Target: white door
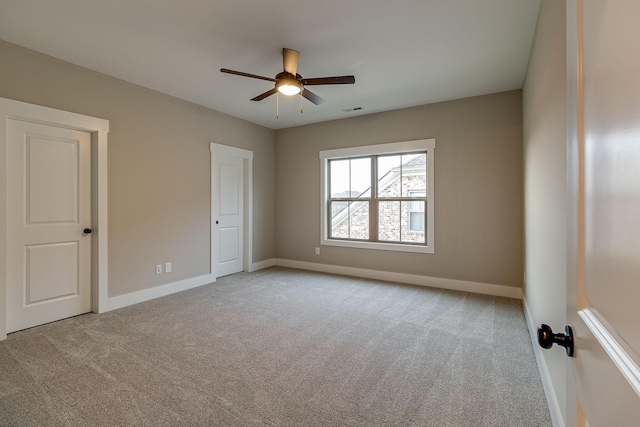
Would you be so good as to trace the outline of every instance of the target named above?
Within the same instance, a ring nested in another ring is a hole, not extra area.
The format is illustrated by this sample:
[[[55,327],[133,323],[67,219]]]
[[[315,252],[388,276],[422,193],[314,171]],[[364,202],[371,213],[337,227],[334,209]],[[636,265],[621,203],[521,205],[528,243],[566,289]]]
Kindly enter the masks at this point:
[[[568,3],[568,66],[570,88],[569,97],[569,234],[568,321],[574,328],[576,347],[575,358],[569,359],[568,393],[568,425],[613,426],[640,426],[640,278],[640,44],[640,27],[637,22],[640,15],[640,3],[636,0],[573,0]]]
[[[244,177],[243,158],[219,152],[212,152],[212,177],[213,257],[215,278],[243,271],[244,193]]]
[[[10,119],[7,124],[7,331],[12,332],[91,311],[91,250],[92,246],[91,221],[91,137],[89,133],[52,126]]]

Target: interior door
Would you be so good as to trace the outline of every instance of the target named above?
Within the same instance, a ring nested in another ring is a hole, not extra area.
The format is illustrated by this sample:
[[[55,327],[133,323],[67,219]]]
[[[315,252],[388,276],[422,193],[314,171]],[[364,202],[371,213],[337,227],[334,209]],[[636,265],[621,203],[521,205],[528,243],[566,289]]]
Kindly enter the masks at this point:
[[[216,278],[243,271],[243,232],[244,210],[243,195],[244,181],[243,158],[219,152],[214,152],[212,156],[212,196],[213,234],[213,253],[214,271]]]
[[[12,332],[91,311],[91,239],[91,137],[89,133],[42,124],[10,119],[7,124],[7,331]]]
[[[568,68],[570,88],[569,97],[569,241],[568,320],[574,328],[576,343],[575,358],[570,359],[568,404],[577,407],[568,409],[568,425],[611,426],[638,426],[640,422],[640,296],[640,47],[640,27],[637,22],[640,11],[640,2],[633,0],[573,0],[568,3]]]

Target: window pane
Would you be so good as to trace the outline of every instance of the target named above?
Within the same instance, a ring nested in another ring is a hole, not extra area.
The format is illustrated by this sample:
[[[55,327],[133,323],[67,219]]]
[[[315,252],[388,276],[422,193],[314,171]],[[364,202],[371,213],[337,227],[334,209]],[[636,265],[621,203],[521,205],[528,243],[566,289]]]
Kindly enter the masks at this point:
[[[425,238],[424,228],[425,226],[425,217],[424,213],[425,203],[422,201],[410,201],[406,202],[402,202],[402,217],[401,240],[403,242],[418,243],[425,243]]]
[[[417,212],[424,212],[424,202],[422,201],[410,201],[409,204],[409,210],[414,213]]]
[[[369,239],[369,201],[363,201],[361,202],[331,202],[331,213],[332,217],[330,231],[330,237],[334,238],[361,239],[365,240]]]
[[[350,192],[349,171],[349,159],[345,160],[333,160],[329,161],[330,189],[329,193],[331,198],[338,198],[349,197]]]
[[[426,188],[426,153],[417,153],[413,154],[402,155],[402,165],[401,192],[401,197],[415,197],[411,194],[413,190]]]
[[[371,158],[352,159],[350,162],[351,169],[350,173],[351,183],[351,197],[370,197],[371,183]]]
[[[378,203],[379,209],[379,231],[379,240],[383,241],[413,243],[425,243],[425,239],[424,226],[425,222],[424,211],[424,202],[420,201],[411,202],[407,201],[390,201],[388,202],[382,201]],[[411,204],[415,204],[422,209],[417,212],[412,212],[410,208]]]
[[[424,212],[410,212],[410,231],[424,232],[425,217]]]
[[[330,198],[347,198],[370,197],[371,179],[371,158],[359,158],[355,159],[350,159],[332,160],[329,162],[330,172]]]
[[[369,240],[369,201],[365,202],[350,202],[350,231],[349,238],[354,239],[360,239]]]
[[[408,202],[401,202],[401,242],[420,243],[425,243],[424,228],[424,202],[420,201],[412,201]],[[413,207],[417,208],[415,212],[413,211]]]
[[[382,201],[378,203],[379,214],[378,223],[378,239],[382,241],[392,241],[399,242],[400,240],[401,211],[400,206],[400,202],[396,201],[390,201],[388,202]]]
[[[377,167],[378,187],[378,197],[382,198],[401,197],[401,185],[400,176],[402,156],[400,155],[392,155],[390,156],[382,156],[378,157]]]
[[[337,238],[348,238],[349,234],[348,209],[349,202],[331,202],[330,205],[331,218],[330,237]]]
[[[421,201],[409,201],[409,231],[419,231],[423,232],[425,224],[424,220],[425,220],[424,212],[425,202]]]
[[[424,232],[425,228],[425,202],[421,200],[419,201],[409,201],[409,232]],[[419,198],[426,197],[426,190],[423,189],[419,190],[413,190],[409,191],[410,198]]]

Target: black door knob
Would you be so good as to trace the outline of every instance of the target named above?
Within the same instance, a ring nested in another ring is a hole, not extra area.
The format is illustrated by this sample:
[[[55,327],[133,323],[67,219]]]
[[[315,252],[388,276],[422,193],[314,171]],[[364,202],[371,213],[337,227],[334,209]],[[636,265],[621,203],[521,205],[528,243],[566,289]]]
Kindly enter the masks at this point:
[[[569,326],[565,326],[565,333],[553,333],[551,327],[545,324],[539,324],[537,331],[538,344],[543,348],[550,349],[554,343],[564,347],[566,351],[567,356],[573,357],[574,353],[574,342],[572,328]]]
[[[85,228],[83,231],[84,234],[91,234],[93,230],[90,228]]]

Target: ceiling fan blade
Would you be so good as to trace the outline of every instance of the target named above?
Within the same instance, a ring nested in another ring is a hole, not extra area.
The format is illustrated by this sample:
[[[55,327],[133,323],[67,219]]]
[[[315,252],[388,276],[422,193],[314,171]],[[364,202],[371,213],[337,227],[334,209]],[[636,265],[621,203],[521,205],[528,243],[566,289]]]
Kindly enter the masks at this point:
[[[325,102],[325,100],[317,95],[310,91],[305,88],[302,92],[301,95],[307,99],[311,102],[316,105],[319,105]]]
[[[284,71],[296,77],[299,56],[299,52],[293,49],[283,48],[283,67]]]
[[[240,76],[248,77],[258,79],[274,82],[277,82],[277,80],[272,78],[256,75],[242,72],[223,68],[219,70],[224,73],[232,74]]]
[[[260,101],[276,93],[277,91],[278,90],[274,88],[257,96],[251,99],[251,101]]]
[[[355,84],[355,77],[352,75],[348,76],[323,77],[318,78],[302,79],[302,85],[323,85],[346,84]]]

